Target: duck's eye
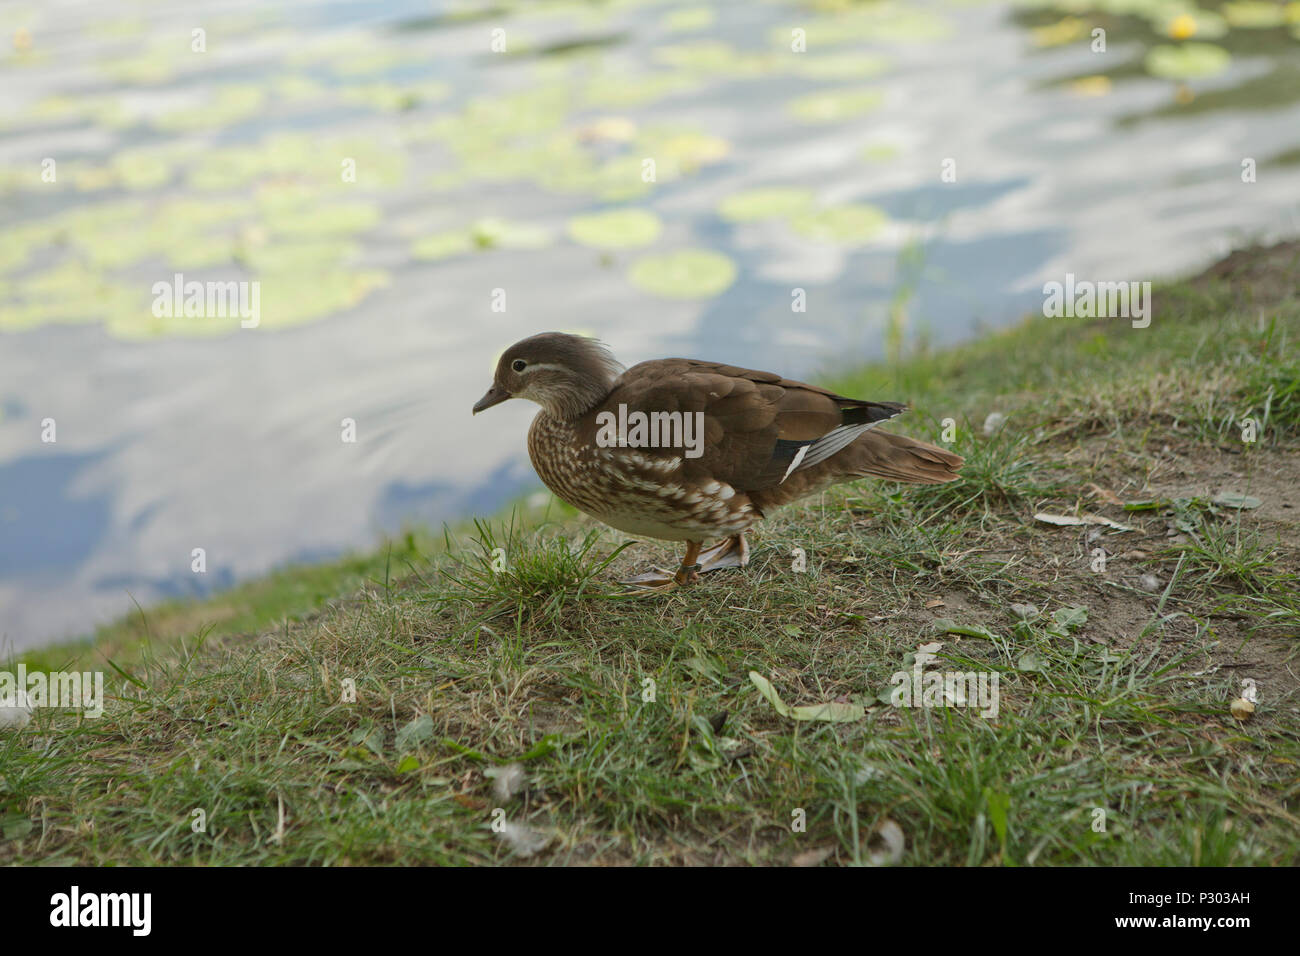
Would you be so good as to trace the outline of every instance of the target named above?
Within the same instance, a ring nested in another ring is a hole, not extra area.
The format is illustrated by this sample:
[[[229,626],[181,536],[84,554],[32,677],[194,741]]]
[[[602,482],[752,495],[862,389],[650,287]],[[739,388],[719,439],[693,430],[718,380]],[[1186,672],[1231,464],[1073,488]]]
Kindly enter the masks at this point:
[[[527,364],[525,360],[517,359],[512,362],[512,368],[516,373],[520,373],[526,368]]]

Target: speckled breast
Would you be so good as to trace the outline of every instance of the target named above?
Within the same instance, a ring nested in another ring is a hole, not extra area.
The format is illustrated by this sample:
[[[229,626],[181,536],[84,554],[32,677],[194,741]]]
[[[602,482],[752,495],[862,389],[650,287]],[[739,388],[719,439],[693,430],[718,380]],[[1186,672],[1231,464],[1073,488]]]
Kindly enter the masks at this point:
[[[741,532],[762,517],[748,497],[720,480],[687,481],[682,473],[682,457],[672,454],[650,454],[628,447],[600,447],[579,437],[576,427],[543,411],[536,416],[528,434],[528,449],[533,466],[547,487],[565,502],[611,526],[628,533],[668,540],[712,540]]]

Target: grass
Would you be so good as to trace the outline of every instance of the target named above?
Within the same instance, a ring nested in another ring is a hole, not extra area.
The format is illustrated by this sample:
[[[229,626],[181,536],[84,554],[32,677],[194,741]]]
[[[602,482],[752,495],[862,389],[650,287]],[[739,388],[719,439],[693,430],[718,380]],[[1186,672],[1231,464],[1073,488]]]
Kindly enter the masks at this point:
[[[1293,865],[1300,859],[1297,545],[1297,339],[1300,323],[1292,247],[1239,254],[1206,275],[1160,288],[1150,329],[1078,320],[1036,320],[952,350],[825,376],[845,393],[914,402],[901,428],[938,441],[950,419],[952,447],[968,458],[962,483],[924,488],[867,482],[840,487],[772,517],[755,537],[752,564],[666,595],[627,595],[615,578],[667,558],[664,546],[627,540],[559,508],[473,526],[246,588],[208,603],[144,611],[85,646],[47,650],[28,663],[105,670],[111,698],[100,720],[42,708],[23,732],[0,732],[0,862],[96,864],[873,863],[892,858],[883,833],[902,832],[901,863],[945,865]],[[887,693],[924,643],[939,643],[931,669],[997,676],[997,716],[964,707],[890,707]],[[783,718],[748,678],[762,674],[790,706],[836,701],[864,708],[861,718],[834,723]],[[1036,522],[1038,513],[1102,515],[1134,531]],[[1256,713],[1244,722],[1230,716],[1231,700],[1257,691]],[[1258,508],[1214,505],[1223,490],[1258,497]],[[511,764],[523,773],[504,790],[495,771]],[[1243,417],[1257,419],[1256,442],[1240,440]],[[987,437],[982,423],[995,410],[1007,423]]]

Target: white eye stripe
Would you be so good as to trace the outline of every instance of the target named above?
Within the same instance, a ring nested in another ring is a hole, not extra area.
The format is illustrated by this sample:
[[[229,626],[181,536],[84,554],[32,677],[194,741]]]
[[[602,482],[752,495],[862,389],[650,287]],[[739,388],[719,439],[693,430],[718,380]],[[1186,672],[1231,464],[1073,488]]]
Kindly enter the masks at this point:
[[[565,367],[557,364],[545,363],[537,363],[535,364],[529,364],[518,374],[525,374],[531,371],[540,369],[557,370],[565,370]]]

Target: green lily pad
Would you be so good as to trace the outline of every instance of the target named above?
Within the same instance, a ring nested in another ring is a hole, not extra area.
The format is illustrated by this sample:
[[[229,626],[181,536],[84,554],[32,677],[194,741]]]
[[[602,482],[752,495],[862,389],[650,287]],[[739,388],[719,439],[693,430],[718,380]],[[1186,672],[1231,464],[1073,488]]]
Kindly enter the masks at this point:
[[[730,152],[730,144],[725,139],[687,127],[666,126],[647,129],[636,141],[636,148],[640,156],[654,158],[656,165],[657,178],[662,181],[693,172],[703,166],[718,162],[725,158]]]
[[[1209,11],[1182,9],[1174,5],[1158,23],[1158,30],[1162,35],[1185,38],[1195,37],[1201,40],[1216,39],[1226,35],[1230,30],[1224,18],[1218,14]]]
[[[388,83],[363,84],[343,90],[343,98],[346,102],[363,104],[383,112],[401,112],[415,108],[426,103],[442,100],[450,94],[450,87],[443,83],[434,82],[420,85],[404,86]]]
[[[1181,80],[1215,75],[1227,69],[1231,61],[1231,55],[1221,47],[1207,43],[1186,43],[1181,46],[1159,45],[1152,47],[1144,61],[1147,72],[1154,76],[1168,79]]]
[[[263,109],[266,95],[259,87],[250,85],[240,85],[220,88],[212,99],[200,107],[192,107],[164,114],[156,118],[152,123],[156,128],[171,131],[186,131],[219,128],[256,115]]]
[[[800,234],[814,240],[850,245],[865,243],[880,233],[888,221],[887,215],[876,207],[863,204],[848,204],[816,210],[812,210],[796,216],[792,221],[792,228]]]
[[[833,122],[866,113],[876,109],[884,102],[883,92],[876,88],[862,89],[847,89],[817,92],[794,99],[787,104],[788,113],[803,121],[819,123]]]
[[[584,92],[584,98],[588,106],[607,108],[621,108],[647,105],[671,96],[695,90],[700,85],[698,80],[682,72],[666,72],[634,74],[604,74],[593,79]]]
[[[328,269],[344,262],[358,251],[355,243],[334,239],[307,240],[298,241],[277,241],[264,244],[254,244],[243,246],[238,250],[237,258],[247,269],[263,273],[308,272]]]
[[[322,274],[314,272],[259,275],[261,298],[261,329],[282,328],[320,319],[357,305],[373,291],[388,285],[388,274],[379,270],[353,271],[339,269]]]
[[[492,217],[478,220],[470,228],[470,235],[473,242],[478,248],[531,249],[544,247],[552,242],[552,234],[549,229],[534,224],[514,222]]]
[[[266,225],[271,232],[282,235],[314,238],[326,235],[343,235],[367,230],[377,224],[380,218],[380,211],[374,204],[363,202],[340,203],[329,205],[284,202],[273,205],[266,211]]]
[[[876,143],[864,148],[862,155],[863,159],[869,162],[885,162],[896,158],[901,152],[897,144],[889,143]]]
[[[713,9],[705,5],[695,7],[682,7],[669,12],[662,19],[661,23],[664,29],[671,32],[691,32],[705,29],[713,24],[715,17]]]
[[[751,78],[774,72],[781,63],[770,53],[756,53],[739,51],[728,44],[718,41],[702,41],[698,42],[661,47],[653,52],[654,61],[685,71],[702,74],[741,78]]]
[[[643,209],[622,209],[571,218],[568,223],[568,234],[575,241],[583,245],[605,249],[630,248],[648,245],[657,240],[662,231],[662,223],[654,213]]]
[[[719,216],[730,222],[749,222],[789,217],[805,211],[813,204],[813,195],[811,190],[794,187],[764,187],[737,193],[722,201],[718,207]]]
[[[1279,4],[1257,0],[1238,0],[1222,4],[1220,12],[1230,26],[1245,29],[1265,29],[1279,27],[1287,22],[1287,8]]]
[[[851,53],[823,53],[815,56],[805,55],[792,57],[790,72],[798,76],[819,80],[850,80],[876,76],[887,71],[890,61],[884,57],[858,52]]]
[[[628,274],[629,280],[640,289],[665,298],[678,299],[702,299],[716,296],[731,286],[736,279],[737,271],[735,264],[726,256],[709,250],[697,249],[684,249],[672,253],[646,256],[635,262]]]
[[[839,15],[820,18],[799,25],[804,31],[808,54],[825,47],[866,41],[903,43],[932,41],[950,35],[954,27],[950,20],[930,10],[908,5],[900,0],[881,0]],[[769,40],[775,46],[790,50],[792,38],[790,27],[776,27],[769,32]]]
[[[421,260],[439,260],[469,253],[474,249],[473,238],[466,232],[446,232],[425,237],[412,244],[412,257]]]

